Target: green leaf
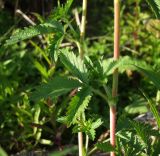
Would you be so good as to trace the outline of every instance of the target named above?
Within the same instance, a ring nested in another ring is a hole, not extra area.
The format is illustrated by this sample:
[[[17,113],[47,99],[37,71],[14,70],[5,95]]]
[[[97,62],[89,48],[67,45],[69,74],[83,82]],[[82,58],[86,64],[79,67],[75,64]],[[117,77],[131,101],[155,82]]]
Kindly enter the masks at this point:
[[[140,114],[148,112],[147,105],[147,103],[145,99],[143,98],[145,97],[141,97],[141,96],[136,94],[132,94],[130,98],[130,103],[129,101],[130,104],[125,107],[125,111],[130,114],[134,114],[139,113]]]
[[[160,74],[155,72],[154,71],[150,69],[146,69],[136,66],[137,69],[141,72],[153,82],[153,84],[158,88],[156,89],[160,89]]]
[[[96,129],[100,126],[101,126],[103,122],[102,121],[100,118],[99,119],[95,120],[97,121],[91,122],[91,127],[88,132],[89,135],[91,140],[94,140],[95,138],[96,131],[94,130]]]
[[[29,27],[19,31],[14,34],[6,41],[5,46],[11,45],[23,40],[31,38],[36,36],[41,35],[52,33],[58,33],[63,34],[63,28],[61,24],[59,22],[55,21],[51,21],[38,25]]]
[[[44,66],[37,61],[35,59],[34,64],[37,69],[41,74],[43,76],[46,78],[48,78],[48,76],[47,69],[44,67],[46,66]]]
[[[48,51],[52,59],[56,62],[58,59],[58,54],[60,45],[64,37],[63,35],[59,34],[55,34],[53,38],[51,39],[49,44]]]
[[[66,116],[67,116],[67,121],[68,125],[70,125],[76,123],[76,121],[80,118],[82,114],[85,110],[86,109],[91,98],[91,89],[87,87],[86,87],[84,88],[83,88],[72,98],[70,103],[68,109]]]
[[[92,127],[93,129],[97,129],[101,124],[102,126],[102,122],[103,123],[101,119],[100,118],[98,119],[94,122],[92,123]]]
[[[115,148],[108,142],[98,142],[95,146],[100,150],[104,152],[108,152],[115,151]]]
[[[118,68],[119,71],[122,72],[123,72],[128,69],[135,70],[136,70],[142,73],[149,79],[150,79],[157,88],[160,89],[160,74],[155,72],[150,66],[145,63],[145,62],[133,59],[129,58],[131,57],[126,56],[121,58],[117,61],[115,61],[112,59],[109,60],[108,63],[105,63],[105,67],[106,71],[105,70],[106,75],[108,75],[112,74],[115,69]]]
[[[67,17],[68,13],[69,10],[73,2],[73,0],[66,0],[68,1],[64,4],[66,5],[60,5],[55,9],[54,10],[52,14],[51,14],[49,18],[52,19],[58,19],[56,20],[62,19]]]
[[[160,18],[160,0],[146,0],[150,6],[152,10],[155,14],[157,18]]]
[[[65,14],[67,14],[73,2],[73,0],[67,0],[67,1],[64,8],[65,8],[64,11],[65,9]]]
[[[123,72],[128,69],[133,70],[138,70],[137,66],[138,67],[139,67],[147,69],[151,69],[151,67],[147,65],[144,61],[140,61],[135,59],[130,58],[132,57],[124,56],[126,57],[121,57],[120,59],[116,61],[113,59],[109,59],[106,63],[106,60],[103,64],[105,71],[106,74],[108,75],[112,74],[115,69],[118,68],[119,72]]]
[[[0,146],[0,156],[7,156],[7,154]]]
[[[100,118],[95,121],[92,120],[94,119],[90,119],[86,121],[82,120],[78,121],[78,124],[73,128],[73,132],[76,133],[80,131],[81,132],[83,132],[87,134],[91,140],[94,140],[95,138],[96,133],[95,129],[97,129],[101,124],[102,126],[102,122],[103,123],[101,119]]]
[[[89,57],[85,57],[84,60],[84,62],[89,72],[88,74],[89,74],[90,81],[92,84],[90,85],[94,86],[98,88],[99,86],[103,86],[102,85],[107,83],[107,77],[105,73],[106,68],[105,70],[104,66],[105,68],[104,63],[105,61],[100,60],[102,59],[97,60],[93,60],[93,63]]]
[[[153,114],[156,120],[158,126],[160,129],[160,116],[157,110],[155,105],[151,99],[142,91],[143,94],[147,100],[151,111]]]
[[[36,100],[42,99],[43,98],[52,97],[56,97],[68,92],[72,89],[77,88],[82,86],[82,83],[81,83],[77,80],[66,77],[60,77],[58,76],[54,78],[48,82],[41,85],[42,86],[37,87],[35,93],[34,91],[31,97],[31,99]]]
[[[132,155],[143,155],[144,153],[143,154],[145,147],[140,141],[138,137],[135,133],[125,130],[121,130],[123,131],[119,131],[117,134],[117,138],[116,136],[118,146],[116,147],[118,148],[117,151],[121,153],[122,150],[124,154],[125,155],[129,156]]]
[[[135,121],[130,121],[130,122],[132,126],[134,130],[135,128],[136,134],[137,135],[139,140],[143,146],[145,149],[146,147],[147,152],[146,154],[150,155],[151,153],[151,144],[152,140],[151,142],[152,131],[152,127],[149,125]]]
[[[63,49],[60,53],[60,57],[61,61],[70,72],[75,76],[79,78],[82,82],[87,83],[88,83],[88,76],[87,69],[85,65],[81,59],[80,57],[76,57],[76,56],[73,52],[69,52],[69,49]]]

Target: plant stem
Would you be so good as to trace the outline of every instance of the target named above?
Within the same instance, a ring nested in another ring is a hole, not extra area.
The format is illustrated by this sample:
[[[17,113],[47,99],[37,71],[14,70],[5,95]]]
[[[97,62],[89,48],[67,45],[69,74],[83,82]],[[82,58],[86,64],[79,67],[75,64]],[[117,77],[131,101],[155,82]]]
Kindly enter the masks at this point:
[[[85,147],[86,152],[87,154],[88,150],[89,138],[87,134],[86,136],[86,142]]]
[[[78,142],[79,152],[79,156],[83,156],[83,136],[82,132],[78,132]]]
[[[83,0],[82,9],[82,17],[81,22],[80,37],[80,44],[79,53],[82,60],[84,55],[83,44],[85,35],[86,21],[87,6],[87,0]],[[79,152],[79,156],[83,156],[83,136],[82,132],[78,132],[78,140]]]
[[[86,21],[87,7],[87,0],[83,0],[82,9],[82,16],[81,20],[80,35],[80,41],[82,47],[83,45],[85,35],[86,25]],[[81,58],[83,58],[84,52],[83,48],[81,48],[80,55]]]
[[[117,60],[119,59],[119,47],[120,41],[119,37],[120,31],[120,4],[119,0],[114,0],[114,59]],[[116,123],[116,106],[111,106],[110,109],[110,142],[112,146],[115,146],[115,139]],[[113,97],[117,97],[118,87],[118,69],[115,69],[114,73],[113,74],[113,78],[112,95]],[[113,152],[110,153],[111,156],[115,156],[115,153]]]
[[[108,103],[108,101],[106,95],[104,94],[100,91],[96,89],[92,88],[92,90],[93,92],[101,97]]]

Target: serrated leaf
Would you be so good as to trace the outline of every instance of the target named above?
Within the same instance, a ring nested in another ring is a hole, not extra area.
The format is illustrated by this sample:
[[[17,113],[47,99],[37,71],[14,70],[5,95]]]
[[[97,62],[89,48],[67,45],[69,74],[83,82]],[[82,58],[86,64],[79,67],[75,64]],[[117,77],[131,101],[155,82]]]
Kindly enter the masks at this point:
[[[54,10],[52,14],[50,15],[50,19],[57,19],[58,20],[59,19],[66,18],[66,17],[71,6],[73,2],[73,0],[66,0],[68,1],[64,4],[66,5],[60,5],[55,9]]]
[[[79,119],[80,118],[82,114],[85,110],[86,109],[91,98],[91,89],[87,87],[86,87],[84,88],[83,88],[72,98],[70,103],[68,109],[66,116],[67,116],[67,121],[68,125],[70,125],[74,123],[76,123],[77,119]]]
[[[112,74],[115,69],[118,68],[119,71],[122,72],[128,69],[135,70],[136,70],[142,73],[149,79],[150,79],[157,88],[158,89],[160,89],[160,74],[155,72],[150,66],[145,63],[145,62],[132,59],[131,58],[127,56],[128,57],[123,57],[121,58],[117,61],[112,60],[112,59],[107,63],[105,64],[106,70],[105,72],[107,76],[108,75]]]
[[[94,140],[95,138],[96,133],[95,129],[96,129],[100,126],[101,126],[103,122],[102,121],[101,119],[97,119],[96,121],[91,123],[91,127],[88,132],[88,134],[91,140]]]
[[[61,24],[59,22],[55,21],[51,21],[38,25],[29,27],[19,31],[14,34],[6,41],[5,46],[11,45],[23,40],[31,38],[36,36],[41,35],[52,33],[58,33],[63,34],[63,28]]]
[[[52,97],[56,97],[68,92],[72,89],[77,88],[82,86],[82,83],[81,83],[77,80],[66,77],[60,77],[58,76],[54,78],[48,82],[41,85],[42,86],[37,87],[35,93],[34,91],[31,97],[31,99],[36,100],[42,99],[43,98]]]
[[[95,138],[96,133],[95,129],[96,129],[103,123],[101,119],[100,118],[95,121],[91,120],[93,119],[86,120],[88,121],[84,120],[86,121],[82,120],[78,121],[78,124],[73,128],[73,132],[76,133],[80,131],[81,132],[83,132],[87,134],[91,140],[94,140]]]
[[[112,74],[115,69],[118,68],[119,72],[123,72],[128,69],[134,70],[138,70],[137,66],[138,67],[139,67],[147,69],[151,69],[151,67],[147,65],[144,61],[140,61],[135,59],[131,59],[133,58],[126,56],[124,57],[123,57],[116,61],[114,59],[110,59],[106,62],[103,63],[105,70],[106,68],[105,73],[108,75]]]
[[[87,83],[88,83],[88,76],[87,69],[85,65],[81,59],[80,57],[76,57],[76,56],[73,52],[69,52],[69,50],[67,49],[63,49],[62,51],[61,49],[60,55],[59,53],[61,61],[70,72],[75,76],[79,78],[82,82]]]
[[[108,152],[115,151],[115,148],[108,142],[106,142],[102,143],[104,142],[100,142],[95,145],[99,150],[100,150],[104,152]]]
[[[145,149],[146,147],[147,153],[148,154],[150,155],[151,153],[150,154],[151,150],[150,152],[151,148],[151,138],[150,138],[152,135],[152,129],[150,125],[146,125],[146,124],[135,121],[130,121],[131,124],[135,130],[138,137],[139,142],[144,146]]]
[[[58,60],[58,54],[60,45],[64,37],[64,36],[60,34],[56,34],[55,36],[54,34],[53,40],[52,38],[49,44],[48,50],[51,57],[55,62]]]
[[[117,135],[117,143],[120,145],[118,145],[120,149],[118,149],[118,151],[122,151],[123,149],[124,154],[127,155],[142,155],[142,152],[144,155],[143,151],[144,152],[145,147],[139,140],[137,136],[136,134],[135,136],[135,133],[129,131],[124,130],[120,131]]]
[[[93,129],[97,129],[101,124],[102,126],[102,122],[103,123],[101,119],[97,119],[96,121],[92,123],[92,127]]]

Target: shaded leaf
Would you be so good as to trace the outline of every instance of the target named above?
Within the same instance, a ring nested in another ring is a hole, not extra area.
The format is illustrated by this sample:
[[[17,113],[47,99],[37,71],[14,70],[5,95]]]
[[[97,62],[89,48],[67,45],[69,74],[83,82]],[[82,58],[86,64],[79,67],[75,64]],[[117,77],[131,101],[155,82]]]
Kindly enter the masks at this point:
[[[156,120],[158,126],[160,129],[160,116],[157,110],[155,105],[151,99],[143,92],[143,94],[147,100],[151,111],[153,114]]]
[[[30,99],[37,100],[44,98],[51,97],[56,97],[68,92],[72,89],[77,88],[83,85],[81,84],[83,83],[81,83],[77,80],[66,77],[56,77],[54,78],[48,82],[41,85],[42,86],[37,87],[35,93],[34,91],[31,97],[32,98]]]
[[[104,152],[108,152],[115,151],[115,148],[108,142],[100,142],[95,145],[99,150],[100,150]]]
[[[150,6],[152,10],[155,14],[157,18],[160,18],[160,0],[146,0]]]

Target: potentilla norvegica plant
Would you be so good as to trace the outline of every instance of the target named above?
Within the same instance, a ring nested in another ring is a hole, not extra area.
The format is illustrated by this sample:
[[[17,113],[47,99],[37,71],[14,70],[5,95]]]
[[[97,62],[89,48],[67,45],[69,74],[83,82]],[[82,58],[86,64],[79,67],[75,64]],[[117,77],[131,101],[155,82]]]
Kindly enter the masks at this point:
[[[72,25],[72,21],[67,16],[73,0],[68,0],[64,6],[59,6],[52,16],[45,22],[38,25],[21,30],[12,35],[10,39],[6,41],[6,46],[14,44],[20,41],[40,35],[48,35],[50,39],[46,52],[49,52],[53,62],[51,63],[55,64],[60,61],[68,72],[62,75],[60,74],[50,79],[48,78],[45,83],[37,87],[35,92],[33,92],[31,98],[35,103],[42,99],[55,98],[68,93],[74,90],[76,91],[75,95],[71,97],[69,104],[67,106],[67,110],[64,116],[58,116],[58,121],[64,123],[69,127],[73,126],[73,132],[78,134],[79,156],[91,155],[95,149],[88,151],[89,143],[89,139],[94,141],[96,133],[96,129],[103,124],[103,120],[100,116],[95,118],[86,116],[86,111],[90,102],[92,97],[96,95],[100,96],[110,107],[110,145],[109,143],[109,139],[95,144],[95,148],[98,148],[107,152],[111,152],[111,156],[121,152],[121,145],[132,144],[133,146],[135,142],[128,142],[128,140],[132,138],[132,133],[128,127],[126,131],[118,131],[117,134],[118,137],[116,146],[115,130],[116,124],[116,107],[117,101],[118,79],[118,72],[121,73],[128,69],[136,70],[148,77],[156,86],[160,90],[160,84],[159,75],[152,70],[149,66],[144,63],[127,57],[128,56],[119,58],[119,0],[114,0],[114,15],[115,19],[114,44],[114,58],[97,60],[93,60],[88,57],[85,52],[85,39],[84,39],[86,19],[87,5],[87,1],[83,0],[82,15],[81,25],[79,30],[76,29],[80,27],[78,23],[76,28]],[[134,122],[128,121],[130,122],[130,126],[135,127],[135,131],[142,139],[145,144],[149,144],[145,137],[140,133],[142,126]],[[70,48],[61,48],[60,45],[66,40],[77,46],[77,50]],[[113,85],[111,90],[109,77],[113,74]],[[85,142],[85,146],[84,148],[82,132],[86,134]],[[142,148],[149,153],[150,152],[148,146]],[[121,137],[121,133],[128,139],[124,140]],[[129,153],[138,152],[134,150],[135,151],[124,151]],[[156,4],[151,3],[155,8]],[[78,50],[79,54],[75,54]],[[139,139],[135,137],[134,140]],[[149,127],[147,131],[150,131]]]

